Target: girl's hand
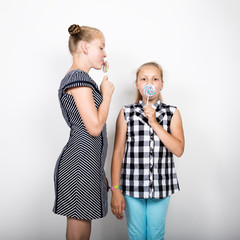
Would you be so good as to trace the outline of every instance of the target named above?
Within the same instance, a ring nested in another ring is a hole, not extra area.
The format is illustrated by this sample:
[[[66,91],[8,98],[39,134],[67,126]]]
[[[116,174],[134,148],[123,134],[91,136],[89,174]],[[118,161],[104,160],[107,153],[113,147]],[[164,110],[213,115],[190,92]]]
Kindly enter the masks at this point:
[[[125,200],[122,193],[121,193],[120,189],[113,189],[112,193],[111,206],[112,213],[117,217],[115,218],[121,219],[119,220],[123,219],[124,215],[123,217],[123,213],[125,210]]]
[[[156,112],[151,106],[147,105],[144,107],[144,112],[147,118],[148,118],[148,122],[150,126],[155,123],[157,122],[156,117]]]
[[[114,85],[109,81],[108,80],[108,76],[104,76],[104,77],[100,86],[100,90],[102,94],[103,97],[110,97],[110,99],[114,91]]]
[[[108,193],[110,188],[109,184],[108,179],[106,177],[107,190]]]

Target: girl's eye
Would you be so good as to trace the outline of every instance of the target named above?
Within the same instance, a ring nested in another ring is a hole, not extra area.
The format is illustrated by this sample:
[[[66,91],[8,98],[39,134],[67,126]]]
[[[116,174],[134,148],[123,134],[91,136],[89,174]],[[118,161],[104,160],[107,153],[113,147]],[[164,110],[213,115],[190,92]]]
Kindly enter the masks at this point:
[[[158,81],[158,78],[154,78],[154,81]]]
[[[144,81],[147,79],[145,78],[140,79]]]

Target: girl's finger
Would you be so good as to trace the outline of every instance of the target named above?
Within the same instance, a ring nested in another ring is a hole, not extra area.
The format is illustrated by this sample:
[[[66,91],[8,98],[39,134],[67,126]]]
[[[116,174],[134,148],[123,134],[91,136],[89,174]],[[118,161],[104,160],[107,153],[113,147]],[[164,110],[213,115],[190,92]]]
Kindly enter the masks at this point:
[[[122,212],[125,212],[125,202],[123,202],[122,205]]]

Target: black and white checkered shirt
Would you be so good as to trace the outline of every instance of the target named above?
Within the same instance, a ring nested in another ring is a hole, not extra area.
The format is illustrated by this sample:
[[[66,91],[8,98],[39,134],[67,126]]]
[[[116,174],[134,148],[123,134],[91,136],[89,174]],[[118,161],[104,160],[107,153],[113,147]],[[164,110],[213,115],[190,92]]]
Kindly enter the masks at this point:
[[[157,135],[150,126],[144,112],[145,103],[141,101],[134,104],[123,107],[125,119],[127,123],[127,131],[125,149],[125,153],[122,167],[121,182],[122,190],[123,194],[137,198],[155,198],[157,199],[164,198],[180,190],[174,164],[173,155],[163,144]],[[170,121],[175,111],[176,107],[164,104],[159,101],[152,105],[156,112],[156,117],[158,122],[166,131],[170,132]]]

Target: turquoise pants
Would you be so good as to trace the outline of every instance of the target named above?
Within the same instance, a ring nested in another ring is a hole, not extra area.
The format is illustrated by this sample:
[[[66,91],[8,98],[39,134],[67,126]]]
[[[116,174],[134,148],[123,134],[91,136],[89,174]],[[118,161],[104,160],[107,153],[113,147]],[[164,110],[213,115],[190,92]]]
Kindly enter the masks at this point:
[[[125,211],[127,220],[129,240],[164,240],[165,230],[165,224],[168,207],[169,206],[170,196],[163,199],[142,199],[130,197],[125,195]]]

